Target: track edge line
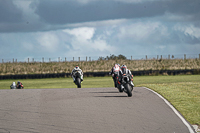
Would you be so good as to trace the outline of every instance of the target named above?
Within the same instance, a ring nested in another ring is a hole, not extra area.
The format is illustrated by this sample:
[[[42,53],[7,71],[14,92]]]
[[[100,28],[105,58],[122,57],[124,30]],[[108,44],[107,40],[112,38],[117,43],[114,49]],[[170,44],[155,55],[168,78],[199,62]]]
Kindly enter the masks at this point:
[[[172,104],[168,101],[161,95],[153,90],[146,87],[142,87],[152,92],[158,96],[163,100],[164,100],[164,101],[174,112],[182,121],[186,126],[188,129],[190,133],[196,133],[192,127],[191,128],[191,124],[189,124],[185,118],[174,108]]]

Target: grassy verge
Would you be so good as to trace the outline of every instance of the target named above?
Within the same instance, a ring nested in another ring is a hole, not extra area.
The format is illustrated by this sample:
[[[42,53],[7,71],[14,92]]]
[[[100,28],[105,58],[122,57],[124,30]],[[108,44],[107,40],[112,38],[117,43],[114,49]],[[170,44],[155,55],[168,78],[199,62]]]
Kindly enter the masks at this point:
[[[163,96],[192,124],[195,124],[200,125],[200,75],[181,75],[179,76],[146,76],[134,77],[134,82],[137,87],[141,86],[145,86],[157,92]],[[76,87],[72,81],[72,78],[56,78],[54,79],[33,79],[19,80],[24,84],[25,88],[25,89],[44,88],[76,88]],[[89,78],[84,78],[84,82],[82,84],[82,88],[88,88],[109,87],[113,87],[114,85],[111,77],[87,77]],[[9,89],[10,84],[14,81],[18,81],[16,80],[0,80],[0,89]]]

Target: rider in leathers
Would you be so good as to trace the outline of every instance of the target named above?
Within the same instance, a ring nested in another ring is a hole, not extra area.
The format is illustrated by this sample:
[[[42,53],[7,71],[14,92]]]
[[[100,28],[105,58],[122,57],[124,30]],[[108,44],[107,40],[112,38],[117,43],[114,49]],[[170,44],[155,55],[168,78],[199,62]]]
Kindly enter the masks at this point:
[[[134,87],[133,80],[133,76],[130,70],[128,69],[127,69],[126,65],[122,65],[121,67],[121,71],[119,73],[120,77],[119,80],[121,82],[122,75],[124,74],[128,74],[130,79],[131,79],[131,87],[133,88]]]
[[[114,82],[114,86],[117,87],[117,84],[115,80],[116,77],[119,77],[119,71],[121,71],[120,66],[119,64],[115,64],[113,68],[112,68],[110,73],[108,74],[112,75],[113,80]]]
[[[75,83],[75,77],[74,73],[77,71],[80,71],[81,73],[80,72],[81,76],[81,81],[83,81],[83,73],[81,69],[77,66],[72,70],[71,74],[74,81]]]

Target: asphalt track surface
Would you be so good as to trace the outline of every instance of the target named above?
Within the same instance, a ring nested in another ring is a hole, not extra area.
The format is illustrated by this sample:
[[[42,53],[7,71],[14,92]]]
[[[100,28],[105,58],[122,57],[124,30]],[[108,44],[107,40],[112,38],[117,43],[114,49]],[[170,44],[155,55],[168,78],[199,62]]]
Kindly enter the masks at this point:
[[[119,93],[116,88],[75,88],[53,89],[34,89],[12,90],[0,90],[0,133],[189,133],[193,132],[189,123],[184,123],[166,102],[150,90],[142,87],[135,87],[133,91],[133,96],[128,98],[126,93]]]

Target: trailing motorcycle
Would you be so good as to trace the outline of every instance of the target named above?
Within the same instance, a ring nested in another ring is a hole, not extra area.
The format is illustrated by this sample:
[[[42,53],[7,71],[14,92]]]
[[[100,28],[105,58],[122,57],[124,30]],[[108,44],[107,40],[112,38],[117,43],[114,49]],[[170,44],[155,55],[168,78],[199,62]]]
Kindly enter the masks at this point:
[[[110,71],[110,75],[112,72],[112,76],[114,83],[114,85],[117,89],[118,87],[119,92],[123,92],[123,90],[121,88],[120,82],[118,82],[119,80],[119,76],[120,66],[118,64],[114,64],[116,65],[113,67],[111,73]]]
[[[114,75],[113,73],[113,78],[115,86],[119,91],[119,92],[123,92],[123,89],[121,87],[121,83],[119,81],[119,75],[120,74],[116,73]]]
[[[132,96],[132,92],[133,88],[131,85],[132,78],[131,77],[129,74],[123,74],[121,80],[122,85],[123,89],[122,89],[126,94],[127,92],[128,97],[131,97]]]
[[[74,82],[77,86],[77,88],[81,88],[81,72],[80,71],[76,71],[72,74],[74,74],[75,80]]]

